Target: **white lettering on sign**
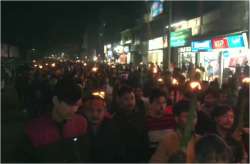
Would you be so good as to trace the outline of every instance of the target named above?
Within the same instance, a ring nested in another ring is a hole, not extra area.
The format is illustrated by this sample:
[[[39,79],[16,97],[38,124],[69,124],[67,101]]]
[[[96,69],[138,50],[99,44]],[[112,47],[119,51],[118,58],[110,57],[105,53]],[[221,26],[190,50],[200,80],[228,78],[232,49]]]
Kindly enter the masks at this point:
[[[195,48],[205,48],[209,47],[209,41],[205,41],[203,42],[195,42],[194,47]]]
[[[240,43],[241,39],[240,41],[240,38],[235,38],[237,39],[233,39],[232,43],[233,41],[233,44],[237,44]]]

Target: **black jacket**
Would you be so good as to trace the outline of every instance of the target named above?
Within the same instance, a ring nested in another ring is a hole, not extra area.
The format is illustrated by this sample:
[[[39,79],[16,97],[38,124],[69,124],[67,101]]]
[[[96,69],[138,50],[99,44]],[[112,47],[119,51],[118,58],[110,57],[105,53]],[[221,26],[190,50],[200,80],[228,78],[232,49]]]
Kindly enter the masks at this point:
[[[145,124],[145,115],[143,115],[141,111],[136,109],[130,113],[128,114],[123,113],[122,111],[118,109],[116,113],[114,114],[113,118],[116,126],[118,127],[119,131],[119,136],[122,143],[122,162],[127,163],[131,162],[135,163],[140,162],[147,162],[149,157],[149,141],[148,139],[147,132]]]
[[[116,163],[121,161],[122,143],[120,140],[118,130],[114,123],[112,120],[113,119],[105,118],[100,127],[95,131],[89,125],[88,133],[87,135],[89,139],[90,147],[90,161],[88,162],[99,163],[109,163],[116,162]]]

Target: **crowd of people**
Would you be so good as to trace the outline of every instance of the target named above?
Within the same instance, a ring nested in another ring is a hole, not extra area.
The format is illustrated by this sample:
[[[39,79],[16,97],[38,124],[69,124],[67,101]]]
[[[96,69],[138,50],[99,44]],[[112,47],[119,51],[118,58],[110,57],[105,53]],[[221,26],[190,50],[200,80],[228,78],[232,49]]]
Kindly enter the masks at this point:
[[[24,130],[25,136],[23,143],[18,150],[18,162],[58,162],[129,163],[146,162],[159,163],[180,163],[191,162],[220,163],[229,162],[242,163],[249,162],[249,81],[243,80],[247,76],[233,76],[226,80],[220,88],[217,78],[212,81],[202,81],[201,75],[199,71],[187,76],[179,69],[176,69],[172,72],[164,71],[152,64],[148,65],[141,64],[137,66],[133,65],[119,65],[103,63],[86,63],[79,60],[75,61],[53,61],[41,60],[32,62],[31,68],[18,73],[16,79],[16,87],[22,106],[22,110],[27,113],[27,122]]]

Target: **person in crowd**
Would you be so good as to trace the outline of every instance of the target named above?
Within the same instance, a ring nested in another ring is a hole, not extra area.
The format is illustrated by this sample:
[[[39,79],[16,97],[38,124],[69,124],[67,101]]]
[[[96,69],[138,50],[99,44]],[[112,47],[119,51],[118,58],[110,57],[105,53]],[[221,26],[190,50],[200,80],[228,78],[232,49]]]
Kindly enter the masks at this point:
[[[231,162],[231,155],[232,153],[230,148],[222,138],[217,135],[213,134],[211,134],[200,138],[200,140],[196,143],[195,148],[196,159],[195,160],[196,163],[227,163]]]
[[[119,130],[119,134],[121,143],[123,144],[122,151],[123,152],[122,157],[122,162],[128,163],[129,162],[146,162],[148,157],[148,140],[145,123],[146,122],[145,115],[142,115],[142,111],[137,108],[135,100],[135,96],[132,88],[124,85],[119,88],[117,92],[117,96],[116,99],[117,103],[117,107],[116,111],[113,116],[114,121],[117,126]]]
[[[181,162],[194,162],[195,158],[194,149],[195,143],[199,140],[200,136],[194,133],[192,133],[187,141],[188,142],[186,146],[182,147],[180,143],[183,143],[183,137],[185,132],[185,128],[188,122],[188,119],[190,111],[190,101],[186,100],[182,100],[175,104],[173,108],[174,112],[174,116],[176,121],[176,129],[171,131],[168,131],[160,143],[155,152],[152,156],[150,160],[150,162],[155,163],[163,163],[172,161]],[[194,115],[192,125],[189,125],[193,131],[196,123],[196,115],[195,117]],[[177,161],[172,157],[185,157],[185,159],[182,158]],[[181,153],[181,155],[177,154]],[[182,154],[185,153],[185,155]]]
[[[55,89],[54,95],[52,99],[53,104],[52,111],[37,118],[30,120],[25,126],[25,132],[27,139],[20,152],[22,158],[21,162],[63,162],[61,163],[70,162],[84,162],[87,160],[89,150],[87,149],[85,137],[87,129],[87,121],[83,116],[75,114],[82,102],[81,99],[82,94],[79,85],[68,79],[64,79],[59,81]]]
[[[87,135],[89,139],[90,145],[90,157],[89,162],[100,163],[120,162],[121,160],[121,154],[122,150],[121,148],[122,142],[119,141],[118,132],[118,130],[109,114],[107,114],[107,112],[106,103],[104,99],[98,96],[89,96],[85,101],[88,105],[83,110],[84,114],[86,117],[88,121],[88,130]]]
[[[233,157],[232,162],[246,162],[247,158],[246,150],[245,149],[243,144],[244,144],[240,136],[244,131],[242,130],[238,131],[240,130],[234,131],[236,130],[232,129],[234,122],[234,112],[232,108],[230,106],[226,105],[219,105],[214,108],[212,115],[212,116],[216,124],[216,126],[214,130],[214,133],[218,135],[225,140],[225,141],[230,147],[231,148]]]
[[[134,90],[136,102],[136,106],[137,105],[139,109],[142,109],[144,113],[143,112],[144,116],[146,111],[147,113],[146,109],[147,110],[149,103],[149,101],[147,97],[144,97],[144,93],[142,87],[138,86],[136,86]]]
[[[155,150],[167,131],[170,129],[174,129],[175,127],[175,121],[173,116],[172,113],[167,113],[165,112],[166,106],[166,102],[165,93],[162,91],[158,89],[153,89],[151,93],[150,98],[149,110],[148,112],[146,125],[147,125],[148,134],[150,142],[150,148],[151,156]]]
[[[198,114],[198,118],[196,128],[196,133],[203,135],[205,133],[214,131],[213,130],[215,125],[214,124],[213,120],[211,116],[211,114],[215,106],[218,102],[218,100],[217,100],[219,96],[218,92],[213,90],[208,89],[205,93],[205,94],[204,98],[203,103],[197,113]]]

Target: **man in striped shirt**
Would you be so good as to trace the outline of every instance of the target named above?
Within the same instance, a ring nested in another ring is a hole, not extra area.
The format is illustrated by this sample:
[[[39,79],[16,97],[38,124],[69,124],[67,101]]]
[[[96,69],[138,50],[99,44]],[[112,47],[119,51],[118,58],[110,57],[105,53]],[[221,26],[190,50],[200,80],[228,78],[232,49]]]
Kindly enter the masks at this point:
[[[149,102],[149,107],[146,124],[148,132],[148,135],[150,143],[150,152],[153,153],[155,153],[154,152],[165,133],[170,129],[174,129],[175,127],[175,121],[172,113],[168,113],[164,111],[166,107],[166,102],[165,93],[162,91],[158,89],[153,89],[150,95]]]

